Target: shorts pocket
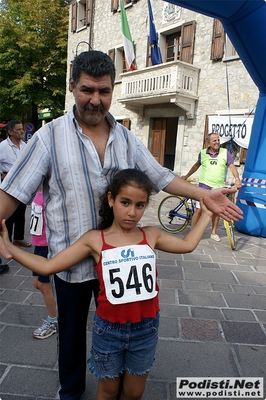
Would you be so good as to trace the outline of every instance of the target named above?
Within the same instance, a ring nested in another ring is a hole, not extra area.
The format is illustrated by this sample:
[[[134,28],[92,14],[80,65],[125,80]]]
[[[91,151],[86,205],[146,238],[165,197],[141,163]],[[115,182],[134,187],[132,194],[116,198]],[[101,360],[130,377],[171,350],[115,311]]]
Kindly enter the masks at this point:
[[[114,360],[111,359],[111,355],[110,354],[105,352],[101,352],[98,350],[92,347],[91,350],[91,356],[88,361],[88,364],[90,364],[90,370],[96,377],[101,379],[104,378],[108,377],[112,378],[118,376],[120,371],[116,371],[116,366]]]
[[[96,334],[96,335],[100,336],[104,335],[107,330],[108,325],[108,321],[104,320],[96,315],[95,316],[94,318],[93,329]]]

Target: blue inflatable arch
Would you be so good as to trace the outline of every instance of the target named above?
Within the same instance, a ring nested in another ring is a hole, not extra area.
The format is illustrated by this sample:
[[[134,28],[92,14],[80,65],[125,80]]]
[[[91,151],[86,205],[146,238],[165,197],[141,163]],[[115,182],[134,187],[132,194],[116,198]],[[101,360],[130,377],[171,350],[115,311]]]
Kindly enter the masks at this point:
[[[245,166],[242,182],[243,185],[238,194],[237,205],[241,208],[244,213],[244,219],[236,223],[236,227],[239,231],[250,235],[257,236],[266,237],[266,46],[265,42],[266,38],[266,4],[265,0],[166,0],[169,2],[220,20],[222,23],[227,34],[251,77],[259,90],[259,98],[257,104]]]

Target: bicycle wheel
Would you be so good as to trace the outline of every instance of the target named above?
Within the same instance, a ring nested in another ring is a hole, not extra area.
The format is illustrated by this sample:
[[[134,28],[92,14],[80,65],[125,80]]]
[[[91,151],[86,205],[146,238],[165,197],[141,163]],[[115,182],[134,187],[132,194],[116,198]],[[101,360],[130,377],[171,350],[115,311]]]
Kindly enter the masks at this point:
[[[232,250],[235,250],[236,248],[236,244],[234,234],[233,225],[233,221],[231,221],[229,222],[224,220],[224,225],[227,235],[229,244]]]
[[[165,230],[172,233],[176,233],[180,232],[185,229],[188,224],[191,217],[191,210],[187,202],[182,197],[171,195],[163,199],[159,205],[158,210],[158,218],[161,225]]]

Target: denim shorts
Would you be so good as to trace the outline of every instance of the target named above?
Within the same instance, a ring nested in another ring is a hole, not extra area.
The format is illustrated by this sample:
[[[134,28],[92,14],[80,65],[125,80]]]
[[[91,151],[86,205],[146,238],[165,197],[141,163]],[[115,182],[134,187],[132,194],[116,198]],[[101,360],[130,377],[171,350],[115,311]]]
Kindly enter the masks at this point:
[[[92,341],[91,356],[87,363],[90,364],[90,371],[99,379],[118,377],[123,371],[128,370],[131,375],[143,375],[149,371],[154,363],[156,348],[158,340],[159,312],[155,318],[146,318],[137,323],[131,323],[121,324],[108,322],[95,314],[92,335]]]
[[[35,246],[34,249],[34,254],[41,256],[45,258],[47,258],[48,252],[48,246]],[[34,272],[31,274],[34,276],[38,276],[38,281],[42,283],[49,283],[50,281],[50,280],[49,276],[46,276],[38,274]]]

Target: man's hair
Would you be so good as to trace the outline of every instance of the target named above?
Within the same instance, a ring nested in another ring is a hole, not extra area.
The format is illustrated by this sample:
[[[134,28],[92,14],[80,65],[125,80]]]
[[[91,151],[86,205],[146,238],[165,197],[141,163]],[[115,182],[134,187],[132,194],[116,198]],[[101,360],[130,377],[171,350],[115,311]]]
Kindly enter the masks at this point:
[[[219,134],[215,132],[211,132],[213,133],[209,133],[206,138],[206,141],[209,142],[210,142],[212,134],[213,135],[218,135],[219,137]]]
[[[15,126],[15,125],[20,124],[21,124],[21,121],[17,120],[12,120],[8,122],[6,126],[7,135],[10,129],[12,132],[13,130]]]
[[[100,51],[94,50],[82,52],[74,59],[72,73],[72,78],[75,85],[78,83],[80,76],[82,72],[95,78],[104,76],[105,75],[110,75],[111,79],[112,87],[114,87],[115,75],[116,73],[114,64],[110,57],[106,54]]]

